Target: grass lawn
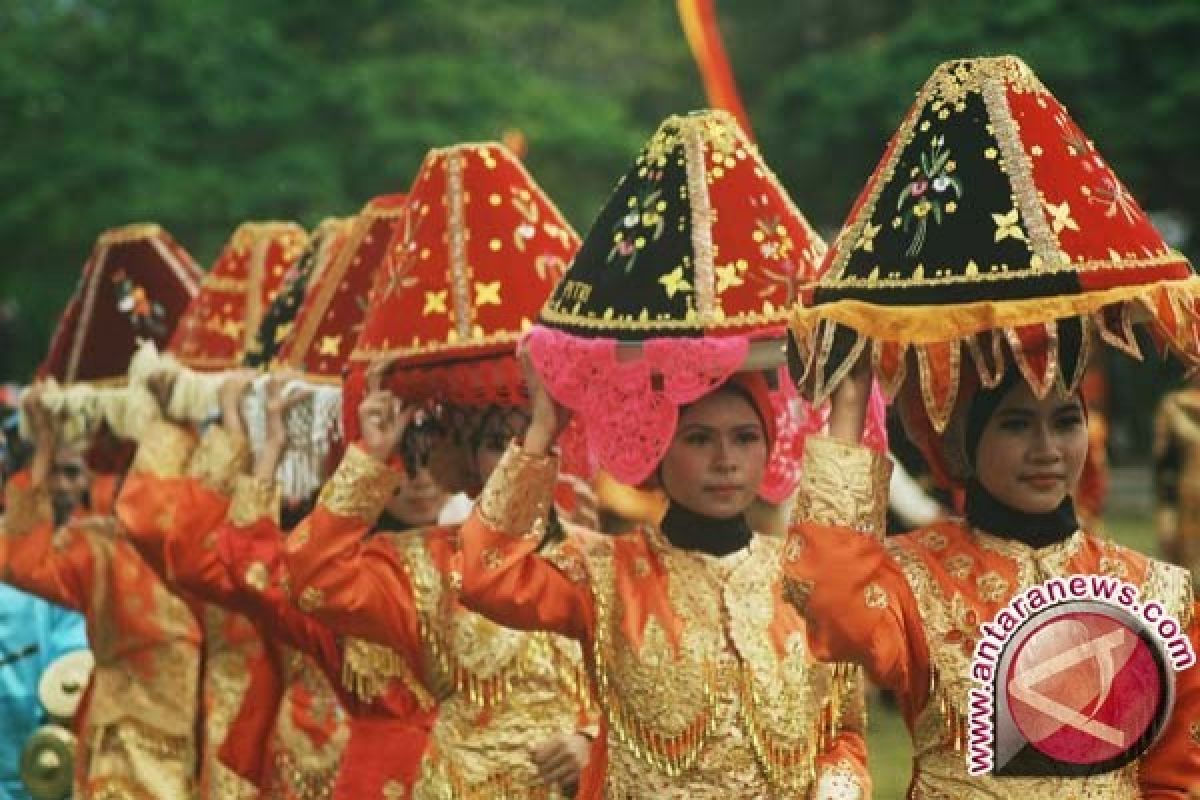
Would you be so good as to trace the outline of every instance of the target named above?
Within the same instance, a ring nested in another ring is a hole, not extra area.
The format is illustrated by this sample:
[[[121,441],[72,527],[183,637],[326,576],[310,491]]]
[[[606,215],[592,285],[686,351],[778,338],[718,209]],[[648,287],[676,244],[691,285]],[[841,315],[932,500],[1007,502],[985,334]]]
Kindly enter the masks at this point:
[[[903,798],[910,777],[912,752],[907,731],[898,711],[876,701],[869,703],[869,734],[868,739],[870,767],[874,782],[874,799],[879,800],[899,800]],[[1156,554],[1156,545],[1152,522],[1148,515],[1143,517],[1115,516],[1106,521],[1106,531],[1117,542],[1151,555]]]

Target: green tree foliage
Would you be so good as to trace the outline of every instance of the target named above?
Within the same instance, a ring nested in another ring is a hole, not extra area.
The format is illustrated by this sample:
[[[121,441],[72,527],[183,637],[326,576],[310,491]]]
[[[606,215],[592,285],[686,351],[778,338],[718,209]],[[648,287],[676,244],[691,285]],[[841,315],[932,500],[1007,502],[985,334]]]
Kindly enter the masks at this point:
[[[577,226],[587,226],[630,156],[664,112],[702,104],[672,5],[619,0],[595,16],[591,2],[507,4],[471,0],[449,3],[430,0],[262,0],[253,4],[226,0],[11,0],[0,8],[0,128],[5,146],[0,165],[5,200],[0,206],[0,242],[5,243],[0,295],[19,305],[21,334],[34,334],[17,346],[7,338],[0,348],[0,376],[23,380],[39,358],[95,237],[106,228],[142,219],[160,221],[203,264],[210,263],[236,224],[247,219],[293,219],[310,226],[326,215],[354,213],[373,195],[406,190],[427,149],[460,141],[498,139],[507,128],[521,129],[528,142],[530,168]]]
[[[145,218],[161,222],[203,263],[209,263],[236,224],[247,219],[293,219],[310,226],[326,215],[354,213],[371,195],[405,190],[428,147],[495,137],[512,127],[525,132],[530,168],[577,227],[585,229],[632,153],[664,115],[704,104],[702,90],[670,0],[524,0],[257,0],[8,0],[0,6],[0,244],[0,302],[18,308],[17,339],[0,338],[0,378],[25,380],[36,363],[95,237],[105,228]],[[1015,52],[1026,59],[1069,108],[1148,209],[1173,209],[1195,224],[1200,220],[1200,71],[1193,51],[1200,38],[1200,5],[1192,0],[965,0],[957,4],[871,0],[724,0],[718,8],[730,55],[763,152],[814,224],[834,232],[916,91],[938,61],[955,56]],[[1155,379],[1121,381],[1119,403],[1143,417]]]

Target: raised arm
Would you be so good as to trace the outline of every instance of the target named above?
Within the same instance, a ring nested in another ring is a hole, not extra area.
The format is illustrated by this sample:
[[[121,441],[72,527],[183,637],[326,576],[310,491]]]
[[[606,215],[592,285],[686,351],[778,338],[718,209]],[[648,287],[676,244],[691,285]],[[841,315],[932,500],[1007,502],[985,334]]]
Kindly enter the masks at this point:
[[[559,461],[549,453],[569,421],[569,412],[550,396],[526,355],[522,354],[522,366],[531,401],[531,420],[523,446],[513,443],[489,477],[475,510],[462,529],[462,603],[503,625],[523,630],[548,630],[583,641],[589,639],[594,626],[595,613],[581,540],[570,538],[545,554],[541,549],[555,489]]]
[[[234,594],[233,607],[250,618],[268,638],[311,655],[335,678],[339,671],[340,653],[334,633],[322,623],[297,609],[291,601],[289,581],[283,557],[285,536],[279,525],[280,496],[275,483],[255,476],[240,476],[235,484],[230,512],[215,534],[216,549]]]
[[[100,542],[88,533],[84,524],[74,523],[56,531],[49,482],[59,439],[59,425],[41,403],[40,388],[36,387],[28,392],[22,403],[34,437],[35,449],[30,469],[12,476],[6,487],[6,512],[0,543],[0,580],[62,606],[82,611],[87,611],[95,578],[112,549],[99,546]]]
[[[504,626],[524,630],[546,630],[584,641],[589,640],[594,625],[595,611],[581,541],[572,536],[546,553],[540,549],[545,535],[546,520],[552,502],[558,465],[556,456],[530,455],[514,442],[494,470],[475,509],[461,530],[462,604]]]
[[[857,369],[835,390],[828,437],[811,436],[806,442],[802,476],[784,564],[786,596],[807,619],[810,643],[818,659],[861,664],[878,685],[908,694],[919,709],[924,703],[928,685],[928,651],[914,598],[900,570],[882,545],[890,463],[885,457],[859,445],[870,389],[870,370]]]
[[[403,477],[388,464],[413,413],[388,391],[372,390],[362,404],[359,414],[362,427],[362,441],[349,447],[339,467],[321,491],[315,510],[288,537],[284,556],[295,605],[341,634],[377,641],[403,653],[419,652],[421,645],[420,626],[411,579],[395,549],[386,541],[366,539]]]

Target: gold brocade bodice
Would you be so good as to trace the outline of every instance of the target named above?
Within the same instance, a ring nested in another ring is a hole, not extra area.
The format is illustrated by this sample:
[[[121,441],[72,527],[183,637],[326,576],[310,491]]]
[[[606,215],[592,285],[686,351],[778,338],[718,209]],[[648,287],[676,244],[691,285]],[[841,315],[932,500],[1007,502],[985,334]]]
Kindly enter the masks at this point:
[[[201,795],[214,798],[255,798],[259,791],[248,781],[234,773],[219,760],[219,751],[228,731],[244,700],[250,681],[249,660],[262,654],[262,642],[250,620],[208,603],[203,610],[204,650],[205,654],[203,695],[205,712],[205,731],[201,770],[202,780]]]
[[[541,800],[562,796],[541,781],[529,753],[535,746],[578,729],[590,701],[578,643],[554,634],[520,632],[504,628],[462,607],[422,537],[409,537],[399,546],[413,586],[424,650],[423,657],[427,683],[441,699],[428,753],[413,791],[413,800],[490,800],[494,798]]]
[[[190,737],[194,734],[197,690],[200,677],[199,634],[196,619],[185,602],[170,592],[108,519],[97,518],[78,523],[78,530],[56,534],[88,536],[97,565],[91,590],[88,636],[96,660],[87,714],[87,724],[95,730],[130,718],[168,735]]]
[[[346,715],[326,677],[312,660],[298,651],[287,650],[284,660],[284,701],[280,707],[271,744],[277,782],[275,796],[289,800],[327,800],[332,794],[341,760],[349,735]]]
[[[631,561],[609,542],[598,542],[585,557],[597,610],[593,653],[597,694],[609,724],[609,764],[606,792],[613,797],[700,798],[806,796],[815,776],[815,760],[836,724],[837,693],[847,681],[833,667],[817,664],[808,652],[803,624],[779,598],[780,542],[757,535],[747,549],[721,559],[670,548],[656,531],[646,531],[645,549]],[[647,611],[639,644],[627,637],[629,615],[635,603],[649,610],[665,601],[674,621],[663,620],[655,611]],[[672,626],[680,633],[676,643],[668,633]]]
[[[937,531],[901,537],[906,543],[888,540],[885,546],[902,571],[918,605],[931,659],[929,700],[917,716],[913,731],[914,761],[913,800],[1028,800],[1033,797],[1075,798],[1079,800],[1135,800],[1141,796],[1137,778],[1137,761],[1116,772],[1082,778],[999,778],[967,774],[968,691],[975,685],[971,678],[971,660],[980,624],[988,622],[999,606],[1017,594],[1047,580],[1076,573],[1098,573],[1127,578],[1127,567],[1115,547],[1095,567],[1073,562],[1088,537],[1080,531],[1059,544],[1035,550],[1025,545],[970,531],[968,551],[947,547],[946,537]],[[1156,598],[1178,619],[1186,619],[1191,600],[1181,573],[1152,561],[1141,588],[1143,597]],[[939,580],[931,563],[937,560],[963,571],[957,576],[977,586],[977,592],[964,592]],[[1015,565],[1015,587],[999,579],[998,558]],[[913,544],[912,536],[924,536],[935,545]]]

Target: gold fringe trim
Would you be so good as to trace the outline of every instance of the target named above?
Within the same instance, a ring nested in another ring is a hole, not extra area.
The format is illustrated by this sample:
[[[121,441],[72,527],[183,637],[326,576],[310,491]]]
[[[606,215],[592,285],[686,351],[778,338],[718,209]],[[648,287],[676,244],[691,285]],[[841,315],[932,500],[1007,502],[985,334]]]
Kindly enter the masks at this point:
[[[916,306],[884,308],[856,300],[843,300],[824,306],[796,310],[793,341],[798,350],[802,373],[795,377],[800,384],[811,380],[814,403],[824,402],[848,372],[864,347],[871,347],[872,366],[884,389],[894,395],[906,378],[908,367],[904,362],[911,354],[918,366],[921,393],[927,414],[937,432],[944,432],[956,402],[963,354],[970,356],[984,386],[994,385],[1003,372],[1002,350],[1007,349],[1014,363],[1039,397],[1058,384],[1073,393],[1083,378],[1093,330],[1104,342],[1139,360],[1143,357],[1133,327],[1136,321],[1146,323],[1189,368],[1200,364],[1200,276],[1143,286],[1122,287],[1079,295],[947,306]],[[1084,335],[1079,359],[1071,375],[1062,375],[1056,322],[1078,316]],[[1039,325],[1046,326],[1047,362],[1043,372],[1032,367],[1016,330]],[[824,378],[839,324],[855,335],[848,356],[836,365],[828,381]],[[934,384],[946,384],[937,392]]]
[[[1156,316],[1155,301],[1160,293],[1191,298],[1200,297],[1200,275],[1182,279],[1173,279],[1145,285],[1119,287],[1080,294],[1018,300],[988,301],[951,305],[883,306],[852,299],[844,299],[823,305],[795,308],[791,327],[800,341],[808,341],[824,326],[832,322],[843,325],[873,339],[921,344],[950,341],[996,328],[1027,325],[1074,316],[1099,312],[1106,306],[1124,302],[1137,302],[1152,316]]]
[[[373,703],[385,693],[391,680],[397,680],[414,695],[420,708],[425,711],[431,709],[437,702],[417,677],[405,657],[389,647],[352,638],[347,639],[343,647],[342,683],[344,687],[365,703]]]

